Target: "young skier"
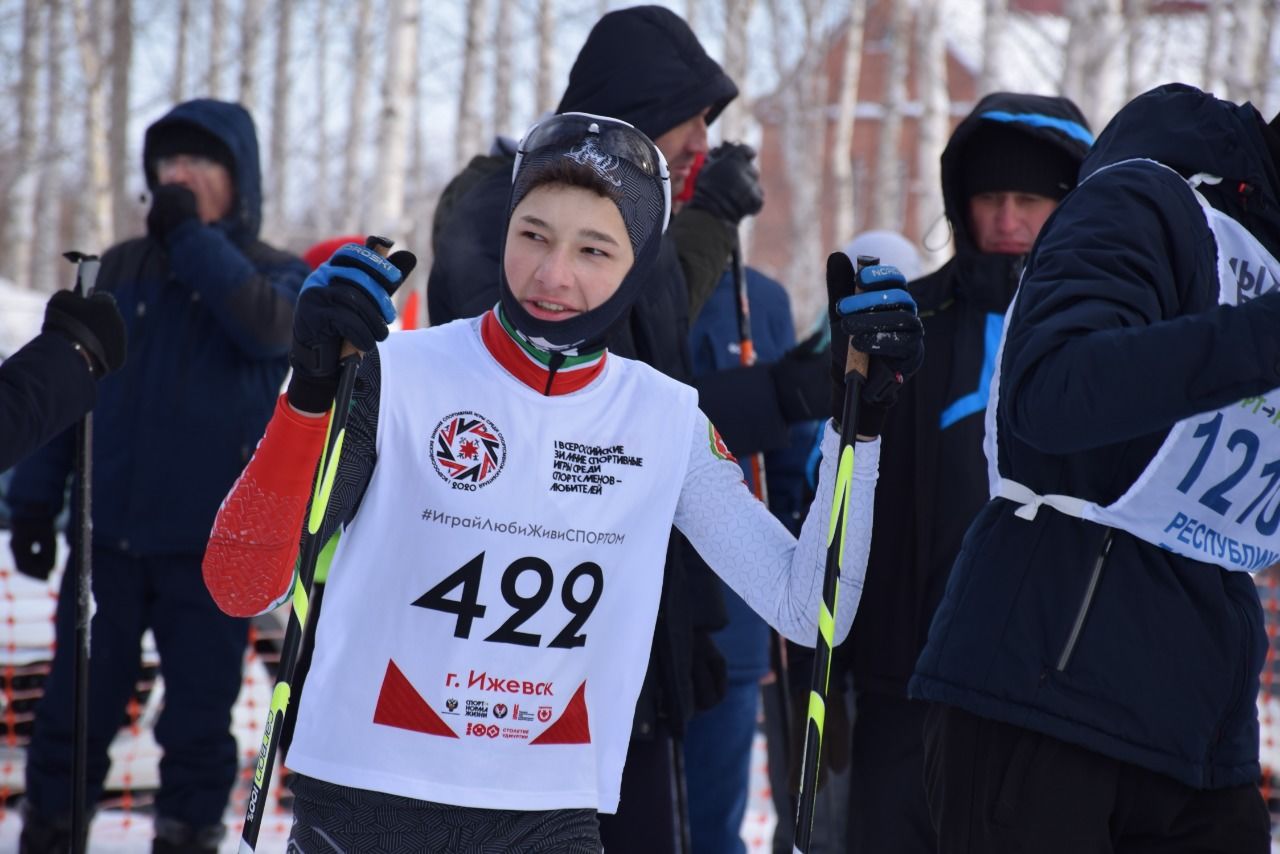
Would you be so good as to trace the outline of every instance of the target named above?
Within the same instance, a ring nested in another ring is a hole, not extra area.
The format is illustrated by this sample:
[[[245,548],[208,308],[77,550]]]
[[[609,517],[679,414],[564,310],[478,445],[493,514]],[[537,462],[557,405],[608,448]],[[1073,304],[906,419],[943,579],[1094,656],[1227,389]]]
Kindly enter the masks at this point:
[[[565,113],[529,130],[515,162],[498,306],[481,317],[387,337],[391,306],[379,281],[394,285],[413,268],[407,252],[384,260],[358,247],[346,246],[308,280],[296,313],[293,378],[250,465],[223,504],[205,560],[206,583],[227,613],[256,614],[282,601],[291,588],[297,537],[337,383],[339,349],[344,339],[365,353],[320,539],[343,527],[328,577],[325,609],[289,755],[295,798],[292,842],[301,850],[377,850],[598,852],[597,813],[615,811],[633,711],[652,636],[669,528],[679,527],[715,571],[775,628],[800,643],[814,642],[839,434],[828,426],[819,497],[798,543],[743,484],[740,470],[697,405],[696,392],[640,363],[607,354],[601,341],[630,306],[654,260],[672,205],[665,161],[650,140],[624,121]],[[873,354],[855,465],[834,636],[843,639],[856,611],[866,559],[879,446],[873,421],[921,359],[922,340],[914,315],[858,314],[852,344]],[[855,275],[847,259],[828,276],[844,292],[852,292]],[[900,282],[896,271],[872,267],[874,276]]]

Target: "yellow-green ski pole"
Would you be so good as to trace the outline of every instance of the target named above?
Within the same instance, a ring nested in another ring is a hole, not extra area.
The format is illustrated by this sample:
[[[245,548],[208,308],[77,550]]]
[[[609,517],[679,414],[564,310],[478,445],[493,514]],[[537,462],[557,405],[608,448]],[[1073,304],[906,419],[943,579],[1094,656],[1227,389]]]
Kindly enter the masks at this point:
[[[843,403],[836,483],[832,501],[822,593],[800,776],[797,816],[793,840],[793,854],[805,854],[809,851],[819,772],[826,702],[834,641],[835,619],[839,588],[839,579],[852,485],[857,418],[860,392],[867,375],[868,357],[850,347],[847,355],[845,373],[845,394]],[[858,270],[879,264],[879,259],[860,255],[857,259]]]
[[[250,786],[239,852],[245,854],[255,853],[282,727],[291,699],[291,687],[310,606],[312,586],[318,560],[324,546],[318,535],[328,504],[345,434],[345,429],[361,357],[349,344],[344,347],[339,381],[331,414],[324,450],[316,473],[309,514],[305,520],[292,599],[292,608],[283,642],[265,730]],[[371,235],[365,240],[365,246],[384,256],[393,243],[385,238]]]

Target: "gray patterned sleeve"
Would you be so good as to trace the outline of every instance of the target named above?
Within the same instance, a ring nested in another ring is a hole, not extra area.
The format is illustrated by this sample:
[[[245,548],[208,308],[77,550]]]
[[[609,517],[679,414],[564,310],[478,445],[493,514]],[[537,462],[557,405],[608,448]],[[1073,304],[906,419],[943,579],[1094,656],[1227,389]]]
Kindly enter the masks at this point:
[[[797,541],[747,489],[738,464],[715,453],[706,430],[694,430],[688,470],[676,509],[674,525],[688,538],[705,562],[755,611],[789,640],[811,647],[815,642],[840,437],[828,422],[824,431],[817,493]],[[855,444],[850,504],[835,619],[835,636],[837,644],[848,635],[862,594],[870,543],[874,491],[877,477],[880,441]]]

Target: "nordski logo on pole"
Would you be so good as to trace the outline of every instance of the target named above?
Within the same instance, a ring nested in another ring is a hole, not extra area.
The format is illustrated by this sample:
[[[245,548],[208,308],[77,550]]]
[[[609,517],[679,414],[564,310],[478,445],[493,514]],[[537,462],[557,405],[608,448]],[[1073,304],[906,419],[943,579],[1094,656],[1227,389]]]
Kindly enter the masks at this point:
[[[505,463],[506,443],[500,431],[490,420],[473,411],[460,411],[448,415],[437,424],[431,435],[430,442],[432,463],[439,476],[454,489],[474,491],[492,482],[501,471]]]

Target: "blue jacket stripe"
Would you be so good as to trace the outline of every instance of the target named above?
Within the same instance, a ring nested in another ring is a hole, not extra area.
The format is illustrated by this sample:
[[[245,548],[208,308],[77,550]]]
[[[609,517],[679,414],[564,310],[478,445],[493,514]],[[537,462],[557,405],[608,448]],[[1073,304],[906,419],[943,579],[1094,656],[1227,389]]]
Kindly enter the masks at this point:
[[[1036,127],[1044,127],[1056,129],[1070,137],[1079,140],[1087,145],[1092,145],[1094,141],[1093,135],[1082,125],[1077,122],[1047,115],[1032,113],[1013,113],[1005,111],[990,111],[980,114],[980,118],[995,121],[1010,123],[1021,123]]]
[[[977,390],[957,399],[942,411],[939,428],[944,430],[966,417],[985,410],[989,396],[990,385],[995,366],[995,362],[1004,323],[1004,315],[999,313],[989,313],[986,319],[984,339],[984,351]]]

